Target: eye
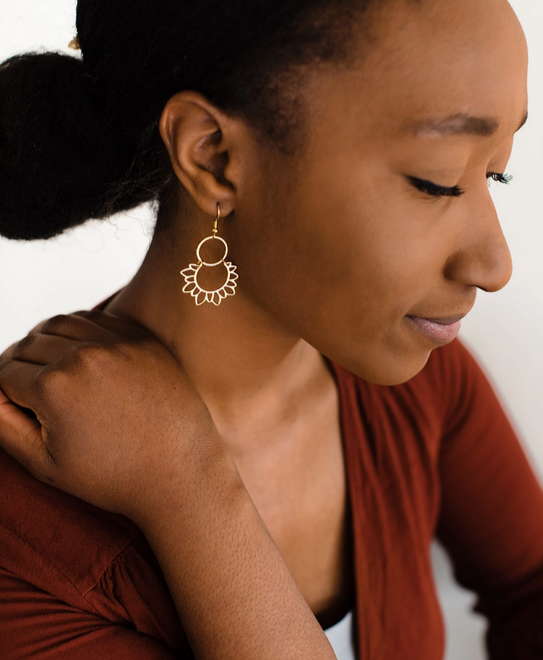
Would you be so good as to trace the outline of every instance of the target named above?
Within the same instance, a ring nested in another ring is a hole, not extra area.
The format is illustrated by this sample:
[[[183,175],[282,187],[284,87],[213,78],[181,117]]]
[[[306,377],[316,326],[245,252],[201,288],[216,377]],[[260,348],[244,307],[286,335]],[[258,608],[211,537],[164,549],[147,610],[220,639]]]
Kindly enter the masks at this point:
[[[441,186],[432,182],[414,177],[408,176],[407,178],[411,185],[421,192],[433,197],[459,197],[464,194],[464,190],[458,186],[448,187]]]
[[[513,176],[503,173],[499,173],[491,172],[487,174],[487,178],[488,182],[493,181],[503,184],[509,184],[513,180]]]

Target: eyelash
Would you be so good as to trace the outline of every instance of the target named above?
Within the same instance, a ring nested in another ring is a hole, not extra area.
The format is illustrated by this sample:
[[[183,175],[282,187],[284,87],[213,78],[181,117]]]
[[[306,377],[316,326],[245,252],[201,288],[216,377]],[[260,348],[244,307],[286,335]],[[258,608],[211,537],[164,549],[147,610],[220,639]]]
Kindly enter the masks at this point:
[[[466,191],[458,186],[450,187],[443,187],[426,180],[420,179],[415,177],[407,176],[409,182],[418,190],[434,198],[445,197],[460,197]],[[503,184],[509,184],[513,178],[512,176],[504,173],[498,173],[492,172],[487,174],[487,179]]]

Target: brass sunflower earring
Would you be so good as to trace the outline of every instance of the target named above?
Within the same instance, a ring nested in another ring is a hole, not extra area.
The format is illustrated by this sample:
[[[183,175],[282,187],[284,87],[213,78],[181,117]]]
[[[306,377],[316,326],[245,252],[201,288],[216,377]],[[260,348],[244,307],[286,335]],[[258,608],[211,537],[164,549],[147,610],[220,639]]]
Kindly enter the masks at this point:
[[[191,264],[185,269],[180,272],[186,283],[183,288],[183,292],[191,295],[195,300],[197,307],[207,301],[217,306],[228,296],[235,296],[238,276],[236,272],[237,267],[230,262],[225,261],[228,254],[228,245],[222,237],[218,236],[218,222],[221,216],[220,203],[217,203],[217,215],[212,230],[212,235],[205,238],[199,243],[196,251],[197,263]],[[222,268],[226,279],[221,287],[212,290],[202,287],[198,279],[203,267],[212,268]],[[207,244],[213,245],[218,244],[223,254],[222,258],[212,262],[205,261],[201,255],[202,248]]]

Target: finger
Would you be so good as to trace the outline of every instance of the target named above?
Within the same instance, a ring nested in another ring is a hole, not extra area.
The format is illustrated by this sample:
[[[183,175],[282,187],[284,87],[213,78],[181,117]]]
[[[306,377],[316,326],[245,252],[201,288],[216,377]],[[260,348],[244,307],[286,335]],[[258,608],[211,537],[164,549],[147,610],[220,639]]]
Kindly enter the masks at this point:
[[[76,340],[104,342],[122,337],[128,337],[133,338],[139,336],[153,337],[146,329],[135,320],[127,317],[121,317],[97,310],[86,310],[67,315],[58,315],[42,322],[33,329],[31,333],[53,334]]]
[[[76,311],[75,316],[80,316],[112,332],[122,335],[132,335],[140,333],[150,337],[154,337],[140,322],[133,318],[128,316],[120,316],[98,310]]]
[[[43,473],[43,467],[49,463],[51,458],[43,440],[41,423],[32,415],[22,410],[11,401],[0,388],[0,443],[4,450],[36,476],[40,478]]]
[[[22,361],[43,366],[57,362],[69,353],[82,344],[82,342],[55,335],[42,334],[38,333],[31,333],[25,338],[9,347],[0,358]]]
[[[39,414],[35,406],[39,403],[38,394],[38,382],[44,371],[44,366],[8,359],[0,361],[0,388],[11,401],[22,408],[31,409],[39,418]]]
[[[12,357],[13,351],[17,346],[19,342],[15,342],[5,350],[4,351],[0,356],[0,360],[3,359],[7,359]]]
[[[87,341],[99,341],[110,340],[114,337],[111,331],[78,314],[71,314],[67,315],[57,315],[41,322],[31,330],[29,334],[42,334],[62,336],[68,339]]]

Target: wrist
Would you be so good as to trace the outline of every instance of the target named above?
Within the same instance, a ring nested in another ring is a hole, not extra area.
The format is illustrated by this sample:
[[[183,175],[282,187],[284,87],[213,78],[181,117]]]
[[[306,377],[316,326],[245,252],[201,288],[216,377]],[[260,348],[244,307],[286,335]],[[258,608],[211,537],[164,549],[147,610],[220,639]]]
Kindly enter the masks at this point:
[[[195,516],[201,517],[206,509],[245,496],[250,499],[233,460],[218,435],[210,437],[206,437],[193,444],[189,451],[167,456],[151,465],[146,469],[144,478],[140,480],[137,496],[133,498],[124,513],[137,524],[147,537],[158,535],[169,528],[173,519],[180,525],[188,524],[194,521]]]

